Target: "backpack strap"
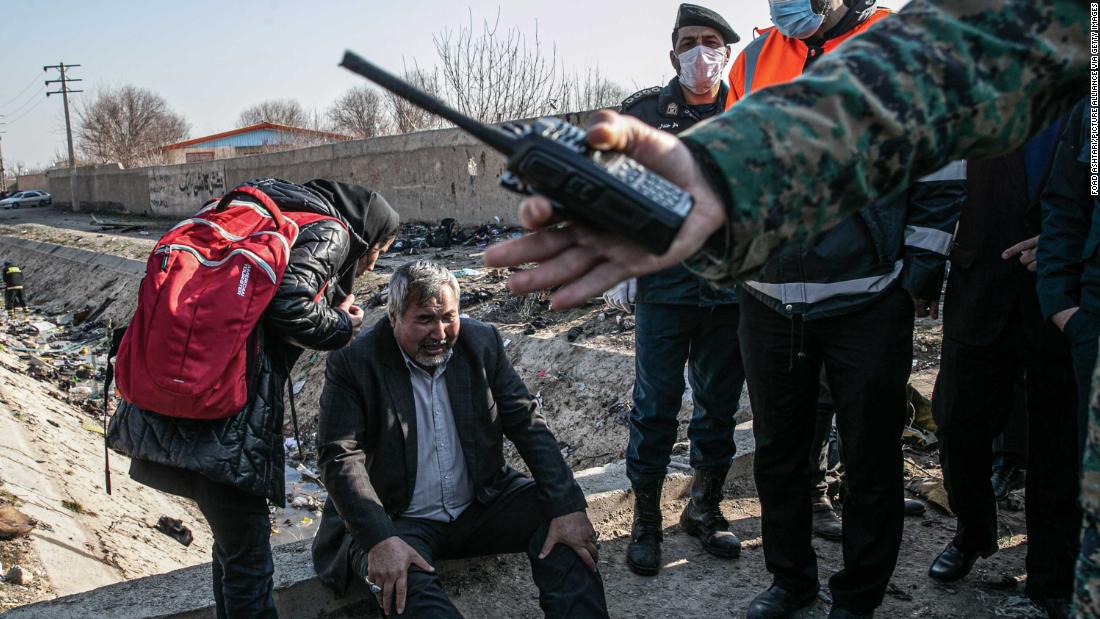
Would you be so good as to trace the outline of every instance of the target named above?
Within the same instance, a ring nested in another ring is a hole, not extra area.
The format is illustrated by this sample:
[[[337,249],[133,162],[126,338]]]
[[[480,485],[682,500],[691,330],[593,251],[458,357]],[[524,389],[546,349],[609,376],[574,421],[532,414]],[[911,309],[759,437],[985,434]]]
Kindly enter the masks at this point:
[[[282,211],[271,197],[256,187],[249,185],[240,185],[223,196],[214,209],[215,212],[223,210],[237,197],[243,194],[260,202],[261,206],[269,212],[276,224],[280,228],[285,225],[285,218]]]
[[[105,468],[105,490],[108,495],[112,494],[111,476],[109,458],[109,450],[107,436],[109,411],[110,389],[114,374],[113,361],[118,352],[124,334],[126,330],[126,325],[117,329],[112,329],[112,323],[108,319],[107,326],[107,336],[110,342],[105,373],[103,403],[103,425]]]

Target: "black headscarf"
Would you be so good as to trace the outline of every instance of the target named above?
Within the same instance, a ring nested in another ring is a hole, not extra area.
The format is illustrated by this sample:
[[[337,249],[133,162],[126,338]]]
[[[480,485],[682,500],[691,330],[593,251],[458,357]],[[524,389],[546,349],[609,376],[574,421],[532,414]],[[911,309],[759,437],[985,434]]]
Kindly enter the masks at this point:
[[[349,255],[350,264],[346,263],[341,269],[341,276],[338,283],[343,290],[350,292],[357,268],[357,262],[371,247],[376,246],[397,234],[400,221],[398,213],[393,209],[381,194],[367,187],[323,179],[313,179],[304,185],[323,196],[346,220],[352,233],[352,246]]]

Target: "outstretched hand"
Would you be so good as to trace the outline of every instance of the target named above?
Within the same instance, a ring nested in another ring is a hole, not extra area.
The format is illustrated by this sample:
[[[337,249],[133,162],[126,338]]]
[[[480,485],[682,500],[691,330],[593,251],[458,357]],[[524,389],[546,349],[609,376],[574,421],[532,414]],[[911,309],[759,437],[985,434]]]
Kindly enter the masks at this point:
[[[689,192],[694,200],[694,206],[667,252],[659,257],[650,253],[623,236],[595,229],[574,221],[558,226],[550,201],[540,195],[527,198],[520,204],[520,222],[534,233],[492,246],[485,251],[484,261],[488,267],[516,266],[530,262],[540,263],[534,268],[513,274],[509,281],[510,291],[519,294],[560,286],[551,296],[553,307],[559,309],[577,306],[628,278],[655,272],[679,263],[699,251],[709,236],[725,222],[725,212],[719,198],[703,177],[702,171],[684,144],[672,134],[654,129],[636,119],[605,110],[595,113],[587,135],[588,144],[597,149],[620,151]]]

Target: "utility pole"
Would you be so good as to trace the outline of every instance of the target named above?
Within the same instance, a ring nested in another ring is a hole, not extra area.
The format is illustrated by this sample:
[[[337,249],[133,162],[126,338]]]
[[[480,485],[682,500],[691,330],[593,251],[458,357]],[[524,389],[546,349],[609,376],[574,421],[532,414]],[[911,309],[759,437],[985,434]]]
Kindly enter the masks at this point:
[[[68,148],[71,210],[79,211],[79,202],[76,194],[75,169],[75,158],[71,127],[68,94],[84,92],[80,90],[72,90],[67,86],[71,82],[77,82],[83,80],[67,77],[67,70],[81,66],[77,64],[66,65],[62,62],[57,65],[44,66],[42,70],[57,69],[60,73],[60,79],[46,81],[47,88],[51,83],[61,83],[60,91],[47,91],[47,97],[53,94],[61,94],[63,99]]]
[[[5,172],[3,162],[2,148],[0,148],[0,194],[6,191],[6,185]],[[4,125],[7,123],[0,120],[0,125]],[[0,137],[4,133],[4,131],[0,131]],[[0,119],[4,117],[4,115],[0,115]],[[0,138],[0,143],[2,143],[2,136]],[[17,175],[19,170],[16,170]]]

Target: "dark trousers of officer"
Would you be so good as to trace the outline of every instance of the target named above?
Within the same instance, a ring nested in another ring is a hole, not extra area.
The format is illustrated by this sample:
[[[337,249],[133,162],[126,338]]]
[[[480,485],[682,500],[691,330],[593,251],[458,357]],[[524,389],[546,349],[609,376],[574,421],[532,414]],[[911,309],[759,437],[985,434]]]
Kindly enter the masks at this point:
[[[692,389],[694,411],[688,428],[691,466],[698,470],[727,471],[735,453],[733,416],[737,410],[745,378],[738,338],[739,308],[736,303],[708,307],[647,303],[636,305],[636,371],[627,455],[627,475],[634,485],[665,476],[679,428],[678,416],[684,395],[684,365],[688,363],[688,381]]]
[[[799,594],[818,589],[817,559],[811,541],[811,496],[813,469],[809,455],[815,434],[820,370],[824,365],[835,407],[845,473],[843,542],[844,568],[831,577],[830,586],[835,604],[858,613],[879,606],[897,560],[903,525],[903,490],[900,436],[906,414],[906,386],[912,359],[913,304],[908,294],[897,285],[867,306],[847,314],[806,322],[796,317],[793,321],[746,294],[742,294],[740,335],[754,417],[755,452],[754,473],[762,509],[762,528],[765,563],[776,584]]]
[[[1075,387],[1067,341],[1050,323],[1027,324],[1018,307],[999,337],[987,346],[975,346],[945,337],[933,402],[940,443],[940,457],[950,506],[958,518],[954,545],[966,552],[979,552],[985,557],[997,550],[997,511],[989,476],[992,460],[989,441],[1002,432],[1013,403],[1013,385],[1019,369],[1025,369],[1029,435],[1025,513],[1028,534],[1027,583],[1028,593],[1051,597],[1067,597],[1071,594],[1081,515],[1076,502],[1079,465]]]
[[[548,519],[543,516],[536,485],[533,481],[486,504],[475,501],[456,519],[450,523],[411,518],[396,518],[393,522],[398,536],[434,567],[439,560],[465,558],[486,555],[526,552],[530,561],[533,580],[539,591],[539,604],[546,617],[565,619],[608,618],[602,578],[589,570],[573,549],[559,543],[545,559],[537,558],[548,533]],[[407,597],[403,617],[428,619],[462,617],[443,589],[438,575],[410,567],[407,576]],[[351,565],[361,577],[368,578],[367,551],[353,543],[351,550]],[[486,611],[490,615],[515,613],[514,607]]]
[[[1029,429],[1027,415],[1026,374],[1021,366],[1017,372],[1013,387],[1012,403],[1002,432],[993,440],[993,468],[1008,465],[1014,465],[1022,469],[1026,469],[1027,463]]]
[[[16,288],[5,288],[5,307],[8,312],[13,312],[18,307],[26,310],[27,307],[24,295],[24,291],[22,287]]]

